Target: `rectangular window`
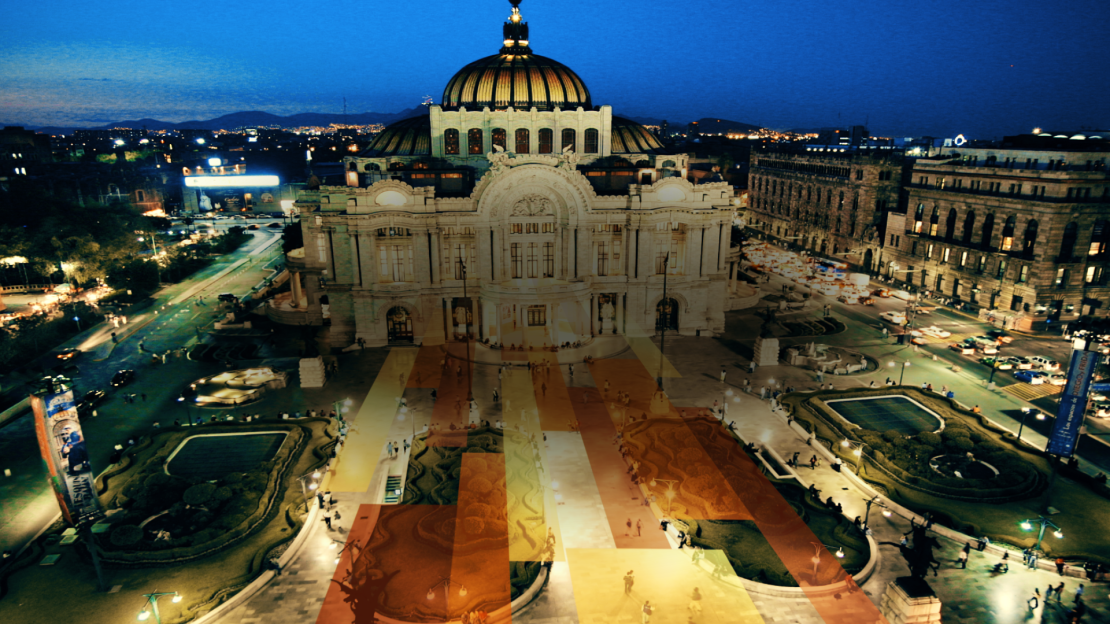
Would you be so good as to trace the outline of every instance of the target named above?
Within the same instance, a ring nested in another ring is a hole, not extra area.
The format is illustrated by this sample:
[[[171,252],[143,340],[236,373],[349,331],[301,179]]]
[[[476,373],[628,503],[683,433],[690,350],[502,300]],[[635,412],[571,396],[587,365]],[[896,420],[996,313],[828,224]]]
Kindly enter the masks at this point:
[[[407,282],[412,280],[413,247],[409,245],[384,245],[379,248],[379,263],[380,275],[383,281],[392,282]]]
[[[538,153],[543,154],[551,154],[553,151],[553,130],[549,128],[544,128],[539,130],[539,146]]]
[[[1058,288],[1062,288],[1066,287],[1067,283],[1067,268],[1058,268],[1054,284]]]
[[[539,223],[526,223],[525,226],[525,233],[532,234],[539,233]]]
[[[530,152],[530,135],[528,129],[517,129],[515,132],[515,152],[519,154],[526,154]]]
[[[620,261],[621,257],[621,243],[615,240],[612,244],[612,254],[611,252],[614,274],[621,274],[621,265]]]
[[[542,233],[554,233],[555,229],[555,223],[542,223]]]
[[[931,259],[933,254],[934,246],[933,244],[929,244],[926,249],[926,253],[925,256],[927,259]]]
[[[1085,282],[1089,284],[1094,283],[1095,279],[1095,267],[1092,266],[1087,268],[1085,278]]]
[[[923,225],[922,221],[919,220],[914,222],[914,226],[913,231],[916,234],[920,234],[922,230]]]
[[[948,263],[949,261],[951,248],[945,246],[942,253],[941,263]]]
[[[929,236],[936,236],[938,231],[939,223],[931,223],[930,225],[929,232]]]
[[[584,152],[588,154],[595,154],[599,152],[598,138],[599,136],[597,129],[590,128],[585,131],[585,139]]]
[[[521,234],[523,231],[523,224],[517,223],[513,224],[510,224],[512,234]]]
[[[458,155],[460,150],[459,137],[459,131],[456,129],[448,129],[444,131],[444,140],[445,154],[450,155]]]
[[[316,236],[316,245],[318,253],[318,258],[320,262],[325,263],[327,262],[327,257],[326,236],[322,233],[318,233]]]
[[[543,244],[543,263],[544,277],[551,278],[555,277],[555,248],[554,243],[548,242]]]
[[[608,276],[608,264],[609,260],[608,253],[608,245],[604,242],[599,242],[597,245],[597,265],[596,276]]]
[[[539,277],[540,250],[538,243],[528,243],[526,249],[526,256],[525,260],[526,274],[528,278],[535,278]]]
[[[522,268],[521,243],[512,243],[510,246],[510,254],[512,278],[517,279],[522,278]]]
[[[1002,242],[1001,251],[1006,252],[1011,251],[1013,244],[1013,237],[1003,237]]]
[[[483,153],[483,133],[481,129],[473,128],[468,131],[468,153],[472,155],[479,155]]]
[[[1012,296],[1010,309],[1013,311],[1021,311],[1023,302],[1023,297],[1014,295],[1016,296]]]
[[[1025,283],[1028,281],[1029,267],[1026,265],[1022,265],[1019,270],[1019,275],[1017,281],[1019,283]]]
[[[980,255],[978,262],[978,270],[980,273],[985,272],[987,260],[987,255]]]
[[[1004,260],[1000,260],[998,265],[996,275],[997,279],[1001,280],[1005,278],[1007,269],[1007,264]]]
[[[967,264],[968,256],[968,251],[962,251],[960,257],[959,266],[964,268]]]
[[[912,241],[911,246],[911,255],[917,255],[918,251],[918,241]]]

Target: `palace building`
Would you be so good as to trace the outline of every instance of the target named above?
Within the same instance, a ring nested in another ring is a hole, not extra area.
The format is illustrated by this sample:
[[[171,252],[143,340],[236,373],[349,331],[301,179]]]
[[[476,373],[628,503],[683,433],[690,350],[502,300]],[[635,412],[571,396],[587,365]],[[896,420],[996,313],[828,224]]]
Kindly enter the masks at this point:
[[[694,185],[687,180],[687,155],[669,153],[652,133],[635,122],[615,116],[609,106],[595,106],[585,82],[567,66],[533,53],[517,0],[513,4],[499,53],[466,65],[447,81],[440,104],[427,107],[427,114],[396,122],[385,129],[364,153],[345,159],[346,186],[322,186],[312,178],[297,202],[305,246],[287,255],[293,289],[269,303],[268,317],[289,325],[328,325],[332,348],[346,347],[361,339],[369,346],[465,337],[496,347],[581,344],[607,334],[651,334],[664,327],[686,335],[712,335],[723,330],[730,282],[739,251],[730,244],[735,205],[732,187],[721,181]]]

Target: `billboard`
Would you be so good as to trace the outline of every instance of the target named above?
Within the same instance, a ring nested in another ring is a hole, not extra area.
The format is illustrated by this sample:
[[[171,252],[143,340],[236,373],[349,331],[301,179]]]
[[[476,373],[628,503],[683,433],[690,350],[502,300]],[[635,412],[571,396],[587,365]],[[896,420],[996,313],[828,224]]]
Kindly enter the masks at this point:
[[[31,397],[39,446],[51,485],[66,521],[75,525],[99,519],[102,513],[96,491],[86,443],[80,425],[72,390],[67,390],[57,393]]]
[[[1092,351],[1076,350],[1072,354],[1066,385],[1061,396],[1059,409],[1045,452],[1067,458],[1073,455],[1084,420],[1091,382],[1100,354]]]

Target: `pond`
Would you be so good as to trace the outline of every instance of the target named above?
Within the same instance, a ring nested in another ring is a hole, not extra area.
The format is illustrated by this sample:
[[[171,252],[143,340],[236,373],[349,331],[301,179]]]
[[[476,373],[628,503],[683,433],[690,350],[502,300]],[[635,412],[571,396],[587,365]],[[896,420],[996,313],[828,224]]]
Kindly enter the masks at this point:
[[[176,476],[208,480],[217,479],[231,473],[247,472],[274,457],[287,436],[286,432],[249,432],[226,434],[204,434],[190,437],[175,449],[167,461],[166,472]]]
[[[862,428],[882,432],[893,430],[909,437],[923,432],[935,432],[943,428],[943,421],[941,417],[916,401],[905,396],[893,395],[891,396],[869,397],[854,399],[843,399],[826,401],[826,405],[848,422],[857,425]]]

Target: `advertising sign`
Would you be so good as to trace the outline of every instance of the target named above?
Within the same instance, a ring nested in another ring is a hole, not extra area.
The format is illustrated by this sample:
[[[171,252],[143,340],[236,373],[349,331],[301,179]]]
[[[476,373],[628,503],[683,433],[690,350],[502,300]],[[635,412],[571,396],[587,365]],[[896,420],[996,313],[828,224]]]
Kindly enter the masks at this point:
[[[66,521],[75,525],[99,519],[102,513],[96,491],[86,443],[81,429],[72,390],[66,390],[60,393],[31,397],[38,441],[51,485]]]
[[[1066,384],[1060,400],[1059,410],[1045,452],[1063,457],[1071,457],[1074,452],[1083,423],[1086,410],[1092,377],[1100,356],[1097,352],[1075,350],[1072,355]]]

